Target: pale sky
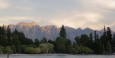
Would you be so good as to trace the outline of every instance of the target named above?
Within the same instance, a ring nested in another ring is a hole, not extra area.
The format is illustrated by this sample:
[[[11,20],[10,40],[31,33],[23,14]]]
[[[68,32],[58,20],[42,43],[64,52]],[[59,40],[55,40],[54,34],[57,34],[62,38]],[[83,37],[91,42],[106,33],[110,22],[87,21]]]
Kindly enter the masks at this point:
[[[38,24],[42,26],[47,25],[54,25],[59,26],[64,25],[76,28],[80,28],[78,27],[84,28],[88,27],[94,29],[102,29],[104,25],[111,27],[111,29],[115,31],[115,0],[0,0],[0,22],[1,26],[3,24],[17,24],[19,22],[29,22],[34,21],[38,23]]]

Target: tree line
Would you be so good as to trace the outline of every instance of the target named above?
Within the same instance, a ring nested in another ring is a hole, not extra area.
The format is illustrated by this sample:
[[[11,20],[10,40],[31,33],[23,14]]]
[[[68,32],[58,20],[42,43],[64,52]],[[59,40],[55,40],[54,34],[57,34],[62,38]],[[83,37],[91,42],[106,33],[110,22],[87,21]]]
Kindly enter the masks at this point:
[[[19,31],[16,28],[12,33],[9,26],[5,27],[6,26],[0,26],[0,54],[12,53],[13,54],[37,54],[52,53],[57,53],[72,54],[112,54],[115,50],[115,34],[113,34],[111,33],[111,29],[108,27],[104,27],[104,31],[102,35],[98,35],[96,30],[95,32],[94,30],[94,32],[89,34],[90,35],[84,34],[75,37],[75,41],[73,42],[68,39],[67,38],[66,30],[64,26],[65,25],[63,25],[60,30],[59,37],[55,38],[57,39],[53,41],[54,40],[46,40],[48,39],[44,37],[42,40],[35,39],[35,40],[30,39],[25,37],[24,33]]]

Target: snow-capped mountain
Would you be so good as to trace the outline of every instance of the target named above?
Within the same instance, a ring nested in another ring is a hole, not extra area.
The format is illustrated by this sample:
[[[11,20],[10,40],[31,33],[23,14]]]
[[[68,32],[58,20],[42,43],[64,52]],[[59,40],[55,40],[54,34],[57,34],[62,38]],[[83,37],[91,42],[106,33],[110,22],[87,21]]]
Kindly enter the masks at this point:
[[[26,37],[29,38],[33,39],[33,40],[37,38],[37,39],[41,40],[44,36],[45,37],[48,39],[55,40],[57,36],[58,38],[59,34],[60,28],[57,27],[53,25],[45,26],[40,26],[36,24],[38,23],[32,22],[28,23],[24,22],[19,22],[21,23],[15,24],[17,25],[11,24],[8,26],[12,29],[10,30],[13,31],[16,29],[19,31],[23,31]],[[73,41],[75,37],[80,35],[83,34],[88,34],[89,35],[92,31],[92,33],[95,31],[89,28],[82,29],[78,28],[76,29],[71,27],[65,26],[67,34],[67,38]],[[102,34],[102,31],[97,31],[98,34]]]

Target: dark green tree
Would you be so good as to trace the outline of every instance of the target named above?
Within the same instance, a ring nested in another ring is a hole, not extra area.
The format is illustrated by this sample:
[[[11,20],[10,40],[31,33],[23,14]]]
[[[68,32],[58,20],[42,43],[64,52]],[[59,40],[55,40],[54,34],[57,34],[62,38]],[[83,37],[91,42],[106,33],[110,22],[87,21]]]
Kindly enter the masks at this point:
[[[115,52],[115,34],[113,35],[112,44],[112,51]]]
[[[92,33],[90,33],[90,37],[89,37],[92,42],[93,42],[93,37]]]
[[[77,44],[83,46],[88,46],[88,42],[90,42],[90,37],[89,39],[88,35],[84,34],[83,35],[82,34],[80,38],[79,36],[75,38]]]
[[[55,41],[49,39],[48,42],[49,43],[55,45]]]
[[[109,53],[113,52],[112,51],[112,37],[111,30],[108,26],[107,29],[107,40],[106,51]]]
[[[47,43],[47,40],[44,36],[43,39],[42,38],[41,43]]]
[[[94,35],[95,43],[97,39],[98,41],[98,35],[96,29],[94,32]]]
[[[69,48],[71,45],[71,41],[68,39],[66,39],[65,44],[66,49],[66,53],[69,53]]]
[[[94,48],[93,46],[94,53],[99,54],[103,53],[102,52],[102,45],[99,37],[96,30],[95,32],[94,30],[94,40],[95,38],[94,44]]]
[[[65,43],[65,39],[61,37],[57,37],[56,40],[55,44],[55,48],[56,52],[61,53],[65,53],[66,49]]]
[[[106,48],[107,49],[107,53],[110,54],[112,53],[112,49],[111,44],[108,40]]]
[[[90,33],[89,37],[90,39],[88,43],[88,46],[86,46],[93,50],[95,50],[94,42],[95,44],[95,42],[93,38],[94,38],[92,33]]]
[[[39,46],[40,42],[38,39],[35,39],[35,42],[34,42],[36,46]]]
[[[7,44],[8,46],[12,45],[12,43],[11,32],[10,27],[8,25],[6,32],[7,39],[8,43]]]
[[[113,36],[112,42],[112,46],[115,46],[115,33]]]
[[[100,38],[101,44],[103,45],[102,49],[103,47],[103,53],[107,52],[106,51],[107,39],[107,32],[105,26],[104,27],[104,28],[102,36]]]
[[[111,30],[108,26],[107,28],[107,41],[110,41],[111,44],[112,38]]]
[[[8,40],[11,36],[11,31],[9,26],[8,26],[6,32],[8,33],[6,33]]]
[[[60,37],[64,38],[65,40],[66,38],[66,30],[63,24],[60,31]]]

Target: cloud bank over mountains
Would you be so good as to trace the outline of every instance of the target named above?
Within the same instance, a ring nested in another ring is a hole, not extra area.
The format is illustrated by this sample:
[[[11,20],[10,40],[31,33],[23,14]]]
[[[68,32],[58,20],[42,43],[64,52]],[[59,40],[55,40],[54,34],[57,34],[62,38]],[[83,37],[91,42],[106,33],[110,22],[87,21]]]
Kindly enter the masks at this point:
[[[11,24],[11,23],[15,24],[22,21],[26,22],[35,21],[39,24],[43,26],[46,25],[55,25],[60,27],[61,25],[65,25],[76,28],[80,28],[78,27],[84,28],[89,27],[93,29],[102,29],[104,25],[109,26],[113,29],[111,30],[115,30],[115,0],[0,0],[0,22],[1,22],[0,24]]]

